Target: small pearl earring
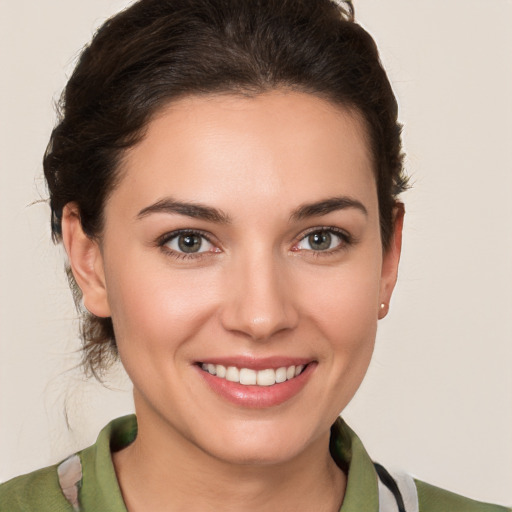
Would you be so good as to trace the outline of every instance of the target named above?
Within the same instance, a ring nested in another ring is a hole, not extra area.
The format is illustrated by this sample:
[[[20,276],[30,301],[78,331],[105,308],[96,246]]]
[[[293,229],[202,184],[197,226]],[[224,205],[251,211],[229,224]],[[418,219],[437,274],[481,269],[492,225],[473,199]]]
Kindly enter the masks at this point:
[[[386,304],[385,303],[381,303],[380,305],[380,309],[383,310],[386,308]]]

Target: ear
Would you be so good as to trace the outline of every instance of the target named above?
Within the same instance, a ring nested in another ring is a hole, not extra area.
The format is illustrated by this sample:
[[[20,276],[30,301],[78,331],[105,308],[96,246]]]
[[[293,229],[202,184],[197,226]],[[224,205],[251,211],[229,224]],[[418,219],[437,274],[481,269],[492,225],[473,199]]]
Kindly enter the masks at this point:
[[[92,314],[99,317],[107,317],[111,316],[110,308],[108,303],[102,254],[98,242],[87,236],[83,231],[80,219],[80,212],[76,203],[69,203],[63,208],[62,225],[62,237],[64,246],[68,256],[73,275],[82,292],[84,306]]]
[[[389,246],[383,254],[383,261],[381,277],[380,296],[380,306],[378,318],[381,319],[385,317],[389,310],[389,305],[396,282],[398,274],[398,269],[402,245],[402,234],[405,211],[403,203],[397,203],[394,208],[393,215],[393,232],[391,241]]]

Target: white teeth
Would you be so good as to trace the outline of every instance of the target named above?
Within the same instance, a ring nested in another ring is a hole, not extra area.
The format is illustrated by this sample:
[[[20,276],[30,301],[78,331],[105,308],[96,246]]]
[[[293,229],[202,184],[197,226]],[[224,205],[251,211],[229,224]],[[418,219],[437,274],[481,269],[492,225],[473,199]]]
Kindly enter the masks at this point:
[[[257,384],[261,386],[270,386],[276,383],[276,374],[275,370],[271,369],[267,369],[265,370],[261,370],[257,372]]]
[[[281,367],[276,370],[276,383],[281,383],[286,381],[287,379],[287,368],[285,367]]]
[[[239,383],[243,385],[248,385],[271,386],[275,384],[282,383],[295,377],[301,374],[306,365],[292,365],[288,367],[281,367],[275,370],[271,368],[257,371],[252,369],[244,368],[239,369],[233,366],[226,367],[220,364],[202,363],[201,368],[205,371],[220,378],[224,378],[229,381]]]
[[[239,382],[240,380],[239,376],[240,374],[238,368],[231,366],[227,368],[226,375],[226,380],[233,382]]]
[[[256,385],[257,381],[257,375],[255,370],[245,368],[241,368],[243,369],[240,369],[240,383],[244,385]]]

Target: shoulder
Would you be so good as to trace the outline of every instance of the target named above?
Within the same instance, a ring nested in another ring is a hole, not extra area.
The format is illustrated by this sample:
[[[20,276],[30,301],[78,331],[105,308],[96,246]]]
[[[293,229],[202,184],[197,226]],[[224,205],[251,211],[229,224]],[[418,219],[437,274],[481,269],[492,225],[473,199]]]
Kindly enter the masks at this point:
[[[28,474],[17,477],[0,485],[0,512],[68,512],[73,510],[62,494],[58,479],[57,470],[57,466],[51,466]]]
[[[394,469],[390,471],[371,459],[359,438],[342,419],[338,418],[331,428],[330,450],[333,458],[341,469],[348,472],[348,478],[344,505],[348,505],[342,510],[378,510],[382,512],[388,510],[397,511],[397,505],[408,512],[512,512],[511,508],[479,502],[431,485],[414,478],[408,473]]]
[[[111,451],[119,450],[131,443],[137,435],[137,424],[135,416],[131,415],[111,421],[99,434],[96,443],[55,465],[20,476],[0,485],[0,512],[73,512],[77,510],[106,511],[119,511],[126,512],[112,462]]]
[[[494,505],[473,500],[434,486],[418,480],[415,480],[418,495],[419,507],[419,512],[444,512],[448,511],[453,512],[512,512],[510,508]]]

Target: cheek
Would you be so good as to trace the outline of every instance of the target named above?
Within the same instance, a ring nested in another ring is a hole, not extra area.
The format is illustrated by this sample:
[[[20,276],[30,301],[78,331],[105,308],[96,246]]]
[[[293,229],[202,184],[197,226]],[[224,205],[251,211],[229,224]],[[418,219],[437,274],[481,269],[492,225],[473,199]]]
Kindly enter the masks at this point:
[[[381,261],[378,256],[378,251],[370,251],[368,256],[332,269],[322,269],[323,275],[318,272],[302,280],[302,285],[297,294],[303,296],[303,316],[308,322],[314,335],[315,347],[324,365],[327,382],[325,389],[333,391],[325,399],[333,403],[336,415],[347,405],[361,383],[368,368],[373,351],[377,327],[378,308]]]
[[[381,264],[379,258],[369,259],[357,261],[352,264],[325,270],[323,275],[318,272],[303,279],[298,294],[304,297],[303,302],[304,309],[320,328],[324,331],[325,337],[335,343],[339,340],[345,344],[358,344],[376,329],[377,322]]]
[[[111,308],[116,337],[120,352],[125,348],[136,346],[140,354],[146,351],[152,353],[162,350],[176,350],[182,341],[192,338],[197,331],[201,329],[211,315],[217,300],[215,282],[216,276],[203,270],[187,271],[172,271],[160,261],[152,266],[147,257],[138,266],[136,260],[114,269],[106,275],[109,303]],[[144,346],[144,351],[138,349]]]
[[[365,283],[364,277],[349,274],[333,282],[332,294],[324,294],[324,300],[319,299],[312,301],[315,305],[311,313],[316,329],[323,335],[320,356],[323,360],[326,378],[325,389],[325,400],[333,411],[333,418],[346,408],[361,384],[368,369],[373,353],[377,328],[377,313],[375,305],[378,295],[378,286],[370,279]]]

